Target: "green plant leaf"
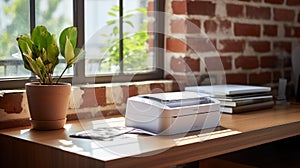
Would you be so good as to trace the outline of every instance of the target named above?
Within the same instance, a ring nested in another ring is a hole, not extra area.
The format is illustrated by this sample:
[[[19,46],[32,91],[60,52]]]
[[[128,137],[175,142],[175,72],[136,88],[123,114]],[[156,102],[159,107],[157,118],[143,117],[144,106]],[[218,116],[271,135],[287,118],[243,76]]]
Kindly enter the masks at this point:
[[[64,58],[65,56],[65,51],[64,51],[66,47],[65,48],[66,44],[67,38],[69,39],[74,49],[77,45],[77,28],[72,26],[71,27],[65,28],[60,35],[59,40],[59,44],[61,52],[61,54]]]
[[[120,7],[116,5],[115,5],[110,9],[115,12],[119,12]]]
[[[44,83],[45,83],[47,79],[46,77],[50,75],[48,75],[49,71],[48,73],[46,66],[45,67],[44,63],[40,57],[35,61],[35,63],[36,65],[39,70],[39,74],[37,74],[43,82]]]
[[[117,15],[113,12],[108,12],[108,15],[116,17]]]
[[[65,54],[64,52],[65,58],[67,65],[68,66],[72,65],[73,62],[71,61],[75,58],[74,49],[68,37],[66,37],[65,50]]]
[[[24,58],[29,62],[29,63],[33,73],[37,75],[37,77],[38,75],[41,80],[43,77],[42,75],[39,67],[35,60],[33,60],[30,56],[29,58],[26,54]]]
[[[113,34],[115,35],[119,33],[119,30],[117,26],[113,28]]]
[[[126,23],[132,27],[133,29],[134,27],[134,26],[132,22],[130,21],[125,21],[125,23]]]
[[[147,13],[146,14],[147,10],[146,8],[145,8],[136,8],[136,11],[143,13],[145,16]]]
[[[29,47],[30,50],[32,50],[33,43],[31,39],[29,37],[22,35],[20,35],[17,39],[18,44],[20,49],[21,49],[22,53],[25,52],[23,53],[28,53],[27,47]]]
[[[55,39],[55,37],[53,34],[51,38],[47,38],[47,49],[46,47],[47,55],[47,60],[53,64],[55,64],[55,66],[58,62],[59,49]]]
[[[129,18],[133,16],[133,14],[128,14],[124,16],[122,17],[124,18]]]
[[[40,53],[38,58],[41,58],[43,62],[48,62],[47,53],[46,49],[44,48],[43,47]]]
[[[35,27],[32,33],[31,38],[34,44],[33,48],[35,54],[33,58],[34,59],[39,60],[39,68],[42,68],[42,73],[39,74],[44,75],[44,77],[40,77],[43,82],[45,77],[45,76],[49,76],[50,75],[46,73],[48,73],[52,74],[56,65],[57,65],[59,61],[58,62],[59,49],[56,40],[55,35],[51,35],[51,34],[47,29],[45,26],[39,26]],[[36,47],[35,49],[34,47],[35,45]]]
[[[44,48],[47,49],[49,38],[52,38],[51,34],[50,34],[45,26],[36,26],[33,30],[31,35],[31,39],[36,46],[37,46],[40,51]]]
[[[111,20],[106,22],[108,26],[109,25],[112,25],[116,23],[116,20]]]
[[[29,70],[32,71],[31,66],[30,68],[30,64],[27,59],[26,57],[25,59],[26,56],[31,58],[33,57],[32,53],[32,49],[33,43],[29,37],[22,35],[17,38],[18,45],[21,52],[22,57],[24,64],[24,68]]]

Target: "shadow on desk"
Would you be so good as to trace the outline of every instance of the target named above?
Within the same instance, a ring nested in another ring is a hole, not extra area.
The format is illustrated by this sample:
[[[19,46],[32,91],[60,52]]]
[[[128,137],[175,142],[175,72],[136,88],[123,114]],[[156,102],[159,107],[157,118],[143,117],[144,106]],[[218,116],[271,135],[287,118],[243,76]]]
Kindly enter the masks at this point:
[[[269,143],[238,151],[223,155],[214,158],[240,164],[256,167],[280,168],[286,167],[289,168],[299,168],[300,166],[299,162],[300,150],[300,136],[297,136],[286,139]],[[199,167],[201,168],[201,162]]]

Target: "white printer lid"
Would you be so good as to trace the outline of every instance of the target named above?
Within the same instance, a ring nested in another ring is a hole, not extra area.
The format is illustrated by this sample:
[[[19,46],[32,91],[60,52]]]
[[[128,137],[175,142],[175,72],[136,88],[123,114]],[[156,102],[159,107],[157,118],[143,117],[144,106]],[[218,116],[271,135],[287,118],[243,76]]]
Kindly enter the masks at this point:
[[[185,92],[173,92],[163,93],[159,93],[144,95],[142,97],[157,101],[166,105],[170,107],[186,106],[189,105],[204,104],[211,103],[211,99],[208,98],[207,95],[204,94],[202,95],[198,93],[194,92],[183,91]]]
[[[143,96],[146,97],[153,98],[155,99],[165,101],[180,100],[193,99],[197,99],[205,97],[207,97],[206,95],[202,95],[194,92],[182,91],[184,92],[172,92],[162,93],[148,94]]]

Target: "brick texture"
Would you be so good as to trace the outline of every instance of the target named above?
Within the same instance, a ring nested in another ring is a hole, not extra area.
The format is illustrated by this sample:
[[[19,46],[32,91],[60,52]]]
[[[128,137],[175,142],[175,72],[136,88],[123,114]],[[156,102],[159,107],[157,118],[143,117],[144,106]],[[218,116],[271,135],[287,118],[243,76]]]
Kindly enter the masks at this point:
[[[255,69],[259,67],[259,65],[258,58],[255,56],[241,56],[237,58],[236,57],[235,64],[236,68],[249,69]]]
[[[276,56],[265,56],[261,57],[261,68],[275,68],[277,65],[277,61],[278,61]]]
[[[242,17],[244,16],[243,9],[244,11],[244,7],[241,5],[229,4],[226,5],[227,16],[232,17]]]
[[[188,57],[184,57],[175,58],[177,57],[172,57],[171,60],[171,69],[176,72],[191,72],[191,71],[195,72],[199,72],[200,70],[200,58],[195,59]]]
[[[168,51],[175,52],[186,52],[187,47],[186,46],[185,42],[184,41],[180,39],[168,38],[166,42],[166,48]]]
[[[81,105],[82,109],[84,107],[90,107],[105,106],[106,104],[106,88],[104,87],[99,87],[97,88],[83,88],[84,94],[82,96],[83,103]]]
[[[232,60],[231,56],[224,56],[220,57],[206,57],[205,60],[205,65],[208,72],[218,70],[216,71],[224,70],[228,70],[232,69]]]
[[[171,23],[171,32],[175,34],[193,33],[200,33],[200,24],[201,24],[200,20],[194,19],[189,19],[187,20],[183,19],[180,19],[176,20],[172,20]]]
[[[264,52],[268,52],[272,51],[270,49],[271,45],[269,41],[250,41],[249,44],[249,46],[253,48],[255,52],[266,53]]]
[[[300,1],[298,0],[287,0],[287,5],[298,6],[300,6]]]
[[[181,20],[172,20],[171,23],[171,32],[175,34],[182,33],[180,34],[186,33],[186,23],[184,19],[179,19]]]
[[[154,6],[154,1],[149,1],[147,5],[147,12],[148,10],[151,14],[153,12],[155,7]]]
[[[239,23],[235,23],[234,26],[234,32],[236,36],[252,36],[259,37],[260,35],[260,25],[252,24]]]
[[[249,83],[255,85],[260,85],[267,84],[271,82],[272,82],[271,79],[272,74],[269,72],[263,72],[261,73],[254,73],[250,74],[249,79]]]
[[[273,43],[273,48],[275,49],[279,49],[285,51],[289,53],[291,53],[292,43],[290,42],[277,41]]]
[[[267,3],[274,4],[283,4],[284,0],[263,0]]]
[[[208,20],[204,22],[204,26],[206,34],[207,33],[216,33],[217,29],[217,23],[214,21],[212,20]]]
[[[271,9],[268,7],[259,7],[247,6],[246,9],[246,15],[248,18],[257,19],[264,19],[266,20],[271,18]]]
[[[200,33],[201,21],[197,19],[190,19],[186,20],[187,33]]]
[[[165,92],[165,86],[162,84],[156,83],[152,83],[154,84],[150,84],[151,93],[161,93]]]
[[[243,52],[245,47],[245,41],[243,40],[220,40],[220,43],[222,46],[220,49],[221,52]]]
[[[188,57],[185,57],[184,60],[187,66],[186,69],[186,71],[191,72],[200,72],[200,58],[196,58],[196,59]]]
[[[134,85],[130,85],[132,86],[121,86],[123,94],[123,103],[126,103],[128,98],[134,96],[138,95],[138,88]]]
[[[213,16],[215,15],[216,5],[213,3],[209,1],[188,1],[187,6],[187,8],[188,14],[193,15],[202,15]]]
[[[218,23],[221,23],[219,24],[220,30],[226,30],[231,28],[231,21],[227,20],[222,20]],[[222,33],[221,31],[220,33]]]
[[[187,40],[187,46],[190,51],[191,52],[195,53],[208,52],[212,52],[216,51],[215,45],[213,40],[211,40],[207,38],[190,38],[190,36]]]
[[[247,74],[243,73],[229,73],[231,74],[226,74],[226,83],[231,84],[247,84]]]
[[[277,36],[278,32],[277,34],[278,30],[278,27],[275,25],[263,25],[263,29],[264,29],[263,31],[263,35],[266,36]]]
[[[3,109],[5,113],[11,114],[12,113],[21,113],[23,109],[22,106],[23,95],[19,93],[6,93],[5,96],[1,97],[0,95],[0,109]]]
[[[187,9],[186,2],[184,1],[173,1],[172,4],[172,9],[174,14],[185,14],[187,13]]]
[[[276,8],[275,10],[274,8],[274,20],[277,21],[293,21],[295,17],[295,12],[293,10],[287,9],[280,9]]]
[[[183,58],[182,57],[176,58],[177,57],[172,57],[170,63],[171,70],[175,72],[184,72],[186,71],[185,67],[186,69],[186,66]]]
[[[300,4],[299,0],[253,0],[223,1],[220,4],[219,1],[201,0],[172,0],[171,7],[173,13],[181,15],[180,19],[170,22],[171,27],[170,32],[186,40],[186,44],[181,44],[175,39],[167,38],[166,50],[170,52],[180,53],[180,57],[175,56],[170,59],[170,70],[175,74],[169,74],[180,77],[184,81],[188,83],[189,78],[181,75],[187,71],[187,67],[191,67],[191,71],[197,74],[198,72],[203,73],[210,71],[216,71],[225,70],[228,83],[253,84],[271,84],[276,86],[275,80],[278,73],[283,74],[287,74],[291,69],[290,55],[292,50],[292,44],[296,44],[299,40],[300,34],[300,8],[297,8]],[[285,59],[283,64],[285,72],[278,66],[278,54],[284,54]],[[196,26],[193,32],[186,22],[193,19]],[[221,57],[215,56],[210,55],[218,52]],[[217,65],[217,60],[221,61],[222,65]],[[203,64],[206,66],[198,69]],[[204,68],[205,72],[199,72]],[[195,59],[199,56],[199,60]]]
[[[300,37],[300,27],[297,27],[285,26],[285,36],[288,37]]]

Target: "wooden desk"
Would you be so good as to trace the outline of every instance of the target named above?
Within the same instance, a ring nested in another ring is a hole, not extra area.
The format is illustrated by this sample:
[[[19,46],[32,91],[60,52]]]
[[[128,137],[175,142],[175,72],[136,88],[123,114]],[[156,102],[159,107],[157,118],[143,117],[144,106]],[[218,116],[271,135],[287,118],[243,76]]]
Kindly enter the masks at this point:
[[[135,166],[150,167],[165,167],[200,160],[254,146],[298,135],[300,135],[300,105],[291,105],[287,106],[277,106],[272,109],[232,115],[226,114],[222,114],[221,121],[221,125],[227,129],[209,130],[193,132],[185,136],[181,135],[171,136],[152,136],[130,135],[122,136],[112,141],[101,141],[85,139],[70,138],[69,134],[93,127],[123,125],[124,118],[113,118],[104,120],[84,121],[75,121],[69,122],[64,129],[52,131],[40,131],[30,130],[30,127],[0,130],[1,156],[1,161],[0,166],[11,164],[18,167],[89,167],[131,167]]]

